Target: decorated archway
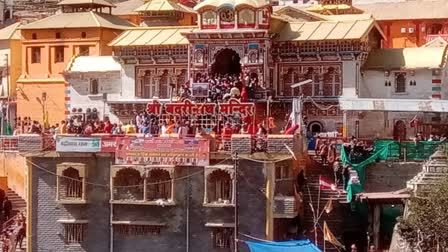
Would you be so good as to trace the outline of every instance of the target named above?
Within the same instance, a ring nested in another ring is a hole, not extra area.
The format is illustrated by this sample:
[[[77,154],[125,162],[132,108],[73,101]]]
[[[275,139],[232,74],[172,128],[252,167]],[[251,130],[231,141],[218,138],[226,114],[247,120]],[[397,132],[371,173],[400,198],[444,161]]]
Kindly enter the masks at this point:
[[[218,74],[225,75],[225,74],[232,75],[239,75],[241,72],[242,67],[241,66],[241,59],[239,54],[234,50],[230,48],[223,48],[216,53],[214,57],[214,61],[212,65],[211,72],[214,76],[214,74]]]

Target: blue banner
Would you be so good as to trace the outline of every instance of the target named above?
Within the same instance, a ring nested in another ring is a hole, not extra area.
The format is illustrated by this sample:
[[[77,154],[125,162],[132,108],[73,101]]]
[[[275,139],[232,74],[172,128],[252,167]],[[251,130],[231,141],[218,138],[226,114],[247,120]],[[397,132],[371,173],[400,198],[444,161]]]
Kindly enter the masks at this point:
[[[249,248],[251,252],[322,252],[319,248],[309,240],[294,240],[292,241],[271,242],[267,241],[266,242],[252,241],[245,241]]]

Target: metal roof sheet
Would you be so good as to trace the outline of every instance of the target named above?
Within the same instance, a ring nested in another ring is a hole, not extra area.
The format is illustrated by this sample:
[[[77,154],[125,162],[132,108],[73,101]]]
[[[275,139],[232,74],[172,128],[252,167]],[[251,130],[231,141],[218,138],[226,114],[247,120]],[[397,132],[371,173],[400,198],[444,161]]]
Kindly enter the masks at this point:
[[[101,72],[120,71],[121,67],[120,63],[115,60],[113,56],[80,56],[73,59],[68,66],[66,70],[68,72]]]
[[[364,66],[365,69],[432,69],[441,68],[445,63],[445,56],[447,48],[446,46],[442,47],[426,47],[414,48],[380,49],[374,50],[370,53]]]
[[[127,21],[116,16],[111,15],[107,14],[91,11],[89,12],[61,13],[54,15],[48,17],[23,26],[19,29],[50,29],[73,28],[83,28],[98,27],[116,29],[125,29],[130,27],[134,27],[135,25]]]
[[[21,38],[21,36],[19,28],[21,25],[20,21],[15,23],[10,25],[0,30],[0,40],[20,40]]]
[[[374,19],[366,19],[364,20],[355,20],[333,21],[300,22],[292,22],[286,25],[280,32],[279,41],[309,41],[332,40],[337,40],[360,39],[368,33],[375,24]]]
[[[58,5],[89,5],[98,6],[111,7],[115,7],[115,5],[105,0],[64,0],[60,2],[59,1]]]
[[[174,11],[185,12],[194,13],[194,10],[191,9],[178,3],[171,0],[151,0],[134,10],[136,12],[140,12],[155,11],[153,12],[162,11]]]
[[[127,30],[121,34],[111,42],[108,44],[111,46],[121,47],[124,46],[147,46],[170,45],[185,45],[189,43],[187,39],[182,35],[182,33],[194,31],[193,30],[198,27],[141,27],[139,28],[134,28]]]

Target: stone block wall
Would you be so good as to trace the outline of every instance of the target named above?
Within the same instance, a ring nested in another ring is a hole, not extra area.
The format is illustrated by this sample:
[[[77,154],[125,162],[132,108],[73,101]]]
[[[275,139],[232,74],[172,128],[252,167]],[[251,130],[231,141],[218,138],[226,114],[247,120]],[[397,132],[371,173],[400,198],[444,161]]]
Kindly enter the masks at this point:
[[[64,153],[64,156],[55,158],[33,157],[33,163],[39,165],[33,167],[32,176],[32,188],[33,192],[32,201],[31,220],[32,236],[31,251],[84,251],[105,252],[110,251],[111,244],[115,252],[141,251],[182,252],[186,250],[188,240],[190,251],[199,252],[216,252],[226,250],[214,248],[212,240],[212,229],[205,224],[224,223],[231,226],[234,222],[234,207],[208,207],[203,205],[204,199],[204,178],[203,167],[176,167],[175,174],[174,194],[175,206],[136,205],[126,204],[114,204],[112,210],[109,202],[110,196],[109,188],[110,166],[113,162],[113,157],[108,157],[91,154],[84,154]],[[239,163],[238,189],[239,221],[240,232],[265,239],[266,215],[266,197],[264,193],[266,186],[266,171],[263,163],[255,162],[241,159]],[[87,164],[87,204],[61,204],[56,201],[56,178],[55,174],[57,164],[66,162],[82,163]],[[111,210],[114,221],[145,221],[165,224],[159,235],[135,236],[121,236],[112,230],[110,226]],[[62,219],[77,219],[88,220],[86,235],[83,243],[79,245],[65,245],[64,240],[64,233],[63,224],[57,222]],[[249,252],[244,244],[240,244],[240,252]],[[114,237],[111,243],[111,231]],[[234,164],[231,160],[227,164]]]
[[[231,145],[231,149],[232,153],[245,153],[243,154],[251,153],[253,148],[252,146],[252,142],[251,135],[245,134],[234,134],[233,136],[232,134]]]
[[[289,153],[288,149],[285,146],[285,145],[289,147],[292,151],[294,147],[294,136],[292,135],[268,135],[267,138],[267,152],[270,153]]]
[[[19,153],[20,152],[38,152],[42,151],[43,145],[43,140],[42,136],[29,134],[30,135],[19,135],[18,146]]]

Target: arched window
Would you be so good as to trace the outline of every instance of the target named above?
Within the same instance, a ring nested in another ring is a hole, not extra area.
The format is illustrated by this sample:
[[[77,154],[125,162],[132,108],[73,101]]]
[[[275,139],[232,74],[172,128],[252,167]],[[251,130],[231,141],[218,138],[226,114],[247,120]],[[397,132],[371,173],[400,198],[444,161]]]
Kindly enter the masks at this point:
[[[153,169],[148,172],[148,177],[146,180],[147,191],[146,200],[151,201],[160,200],[158,199],[168,200],[172,198],[172,179],[169,172],[165,170],[159,169]]]
[[[71,167],[69,167],[63,171],[62,176],[60,179],[59,195],[61,199],[77,199],[82,198],[83,184],[81,178],[79,174],[79,171]]]
[[[123,168],[118,171],[113,179],[113,184],[114,192],[113,199],[116,200],[131,200],[129,201],[143,200],[143,180],[139,171],[135,169],[131,168]]]
[[[395,84],[396,82],[395,88],[395,92],[398,93],[402,93],[406,92],[406,74],[404,73],[396,73],[395,78]]]
[[[225,171],[221,170],[216,170],[209,175],[207,179],[207,203],[228,203],[228,204],[232,203],[232,179],[229,173]]]

